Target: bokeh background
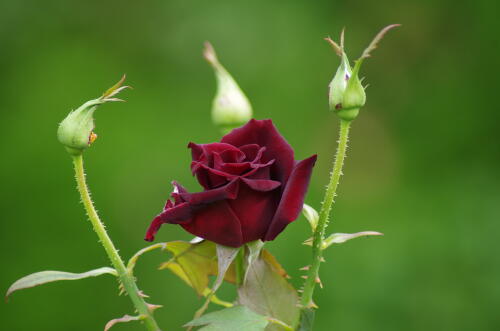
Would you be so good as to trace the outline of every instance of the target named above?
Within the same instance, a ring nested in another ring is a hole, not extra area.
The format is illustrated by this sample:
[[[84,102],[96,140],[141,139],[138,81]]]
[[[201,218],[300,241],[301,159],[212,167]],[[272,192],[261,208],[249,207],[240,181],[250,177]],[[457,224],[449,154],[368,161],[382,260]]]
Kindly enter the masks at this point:
[[[190,174],[187,142],[214,142],[220,135],[210,122],[209,108],[216,87],[212,71],[200,56],[204,40],[212,41],[223,63],[231,71],[253,103],[256,118],[271,118],[302,159],[316,152],[320,155],[306,201],[319,209],[337,138],[338,119],[327,110],[327,86],[339,61],[322,37],[335,36],[346,26],[346,46],[351,58],[355,58],[383,25],[400,22],[404,27],[390,32],[362,69],[369,87],[368,102],[353,127],[347,162],[329,232],[382,231],[386,237],[355,240],[327,250],[321,276],[326,288],[317,291],[317,330],[500,330],[500,261],[499,257],[500,209],[500,116],[498,110],[498,8],[495,1],[396,1],[185,1],[3,1],[0,5],[0,262],[0,289],[4,292],[14,280],[29,273],[47,269],[80,272],[109,264],[86,219],[75,188],[70,158],[56,140],[57,125],[71,109],[98,95],[126,73],[133,90],[122,93],[127,103],[105,105],[97,111],[97,141],[86,154],[88,179],[97,206],[124,258],[146,245],[142,239],[151,218],[158,213],[171,190],[169,182],[174,178],[193,191],[199,187]],[[110,275],[80,281],[55,283],[15,293],[8,304],[0,306],[0,330],[102,330],[107,320],[134,312],[127,298],[117,296],[116,282]],[[140,287],[151,296],[151,302],[165,306],[155,314],[166,330],[179,330],[202,302],[187,286],[168,272],[155,269],[168,256],[157,251],[140,260],[137,271]],[[300,243],[309,237],[308,224],[302,217],[268,247],[284,265],[296,286],[301,284],[299,268],[309,263],[310,249]],[[162,228],[158,240],[191,239],[179,228],[172,226]],[[141,330],[141,326],[132,323],[116,326],[116,330]],[[231,300],[233,288],[226,285],[219,296]]]

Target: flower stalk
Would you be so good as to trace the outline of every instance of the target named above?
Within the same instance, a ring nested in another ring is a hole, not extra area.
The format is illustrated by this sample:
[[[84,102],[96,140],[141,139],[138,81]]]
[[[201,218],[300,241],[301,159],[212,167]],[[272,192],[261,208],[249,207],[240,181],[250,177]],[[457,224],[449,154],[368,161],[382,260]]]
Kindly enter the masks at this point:
[[[301,299],[301,306],[305,309],[311,309],[315,307],[313,300],[313,295],[315,287],[317,283],[319,269],[322,258],[322,250],[321,246],[325,237],[325,233],[329,220],[329,215],[336,196],[336,192],[339,182],[346,154],[348,138],[351,121],[340,119],[340,132],[337,150],[330,178],[319,215],[318,224],[314,232],[313,239],[313,260],[308,272],[307,278],[305,282]]]
[[[130,298],[146,328],[149,331],[161,331],[155,320],[147,304],[141,295],[131,272],[126,267],[111,239],[107,233],[104,225],[100,219],[91,199],[89,190],[86,182],[82,155],[81,153],[76,155],[72,155],[77,185],[83,205],[95,231],[111,262],[118,274],[119,281]]]

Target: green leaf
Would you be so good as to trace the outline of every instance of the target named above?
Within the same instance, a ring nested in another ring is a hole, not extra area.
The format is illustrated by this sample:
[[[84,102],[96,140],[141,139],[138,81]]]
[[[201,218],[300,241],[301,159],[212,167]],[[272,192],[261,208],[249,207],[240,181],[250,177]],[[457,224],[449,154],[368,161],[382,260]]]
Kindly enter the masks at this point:
[[[164,249],[167,250],[173,254],[172,259],[160,265],[160,269],[168,269],[180,278],[196,291],[199,296],[206,295],[208,287],[210,275],[217,275],[218,268],[217,263],[216,248],[216,244],[210,241],[205,240],[197,243],[193,243],[182,241],[167,242]],[[226,273],[224,279],[229,282],[235,283],[235,269],[231,267]]]
[[[318,212],[312,207],[306,204],[304,204],[303,207],[302,212],[305,217],[308,221],[309,222],[312,229],[312,232],[314,232],[317,226],[319,218]]]
[[[63,280],[76,280],[91,277],[95,277],[104,274],[111,274],[117,277],[117,273],[115,269],[108,267],[103,267],[101,268],[82,273],[73,273],[58,271],[44,271],[31,274],[20,279],[11,285],[6,294],[6,299],[14,292],[22,289],[29,288],[48,283]]]
[[[360,237],[369,236],[382,236],[383,233],[372,231],[364,231],[360,232],[351,234],[345,233],[334,233],[329,236],[325,238],[321,246],[321,249],[325,249],[334,244],[340,244],[352,239]],[[306,245],[312,245],[313,240],[314,239],[310,238],[303,243]]]
[[[195,314],[195,319],[203,315],[213,297],[218,289],[221,285],[224,279],[226,273],[230,266],[233,262],[237,255],[240,250],[240,248],[229,247],[217,244],[216,246],[217,256],[218,270],[217,277],[211,290],[209,294],[207,295],[206,300],[203,305]]]
[[[261,331],[265,329],[268,324],[266,317],[259,315],[244,306],[236,306],[231,308],[227,308],[222,310],[209,313],[201,317],[195,319],[185,325],[190,327],[206,325],[206,326],[198,330],[209,331],[226,331],[230,330],[247,331]]]
[[[330,246],[331,244],[335,243],[339,244],[355,238],[366,236],[382,236],[383,234],[378,232],[372,231],[362,231],[364,232],[352,233],[354,234],[340,233],[334,233],[325,239],[323,244],[325,248]]]
[[[238,302],[259,314],[273,318],[289,325],[295,325],[299,317],[298,298],[297,292],[286,279],[286,273],[273,256],[266,250],[262,250],[260,257],[250,266],[246,282],[238,289]],[[270,324],[265,330],[277,330],[281,331],[287,329],[277,324]]]
[[[137,316],[124,315],[123,317],[114,319],[109,321],[105,326],[104,331],[108,331],[111,327],[118,323],[126,323],[132,321],[136,321],[144,319],[144,316],[141,315]]]
[[[243,281],[245,282],[247,277],[248,277],[248,273],[250,269],[250,267],[256,260],[259,256],[264,244],[261,240],[255,240],[257,241],[250,242],[246,244],[248,248],[247,264],[245,273]]]
[[[315,310],[310,308],[309,308],[305,309],[304,308],[301,312],[300,324],[299,325],[298,331],[312,331],[313,329]]]

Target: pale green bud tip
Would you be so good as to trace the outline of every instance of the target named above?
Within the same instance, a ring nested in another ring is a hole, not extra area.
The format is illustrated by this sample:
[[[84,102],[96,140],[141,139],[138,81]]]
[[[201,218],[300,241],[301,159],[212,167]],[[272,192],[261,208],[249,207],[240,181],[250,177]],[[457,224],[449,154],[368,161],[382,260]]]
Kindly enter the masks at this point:
[[[351,68],[346,54],[344,50],[344,30],[342,30],[340,41],[340,45],[329,38],[324,39],[330,43],[336,54],[342,59],[334,77],[329,85],[329,105],[330,109],[336,112],[341,119],[350,121],[357,117],[360,109],[366,102],[365,87],[361,86],[362,79],[359,79],[359,71],[363,60],[371,56],[371,52],[377,47],[379,42],[387,32],[393,28],[400,26],[399,24],[394,24],[386,27],[379,32],[368,46],[363,52],[359,59],[355,61],[355,67]]]
[[[212,119],[215,125],[221,127],[223,131],[227,131],[233,128],[240,126],[248,121],[252,118],[252,108],[249,101],[234,79],[224,67],[220,63],[213,47],[210,43],[206,42],[203,53],[204,57],[213,68],[217,79],[217,92],[212,104]]]
[[[130,86],[122,86],[125,79],[125,74],[120,81],[109,89],[99,98],[88,101],[75,110],[71,111],[65,119],[60,123],[57,134],[59,140],[66,148],[69,153],[73,155],[77,155],[80,154],[94,142],[97,136],[93,131],[95,126],[94,123],[93,114],[97,107],[103,103],[117,101],[124,101],[115,97],[118,93]]]

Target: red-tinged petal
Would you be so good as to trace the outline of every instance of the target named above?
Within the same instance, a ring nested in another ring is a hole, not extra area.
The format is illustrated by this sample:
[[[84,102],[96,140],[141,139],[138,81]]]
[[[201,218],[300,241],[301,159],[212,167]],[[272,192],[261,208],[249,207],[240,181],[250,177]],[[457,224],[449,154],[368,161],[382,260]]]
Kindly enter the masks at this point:
[[[222,160],[226,163],[239,163],[244,161],[246,157],[245,153],[242,151],[238,149],[238,150],[229,149],[217,154],[219,154],[220,155]]]
[[[234,153],[243,154],[239,149],[232,145],[224,143],[197,144],[191,142],[187,145],[192,151],[192,155],[193,161],[200,161],[203,155],[205,158],[203,163],[207,164],[209,166],[213,166],[213,158],[212,156],[214,152],[219,153],[219,154],[225,151],[233,151]]]
[[[180,224],[187,221],[191,218],[193,212],[193,208],[189,204],[185,202],[175,205],[172,204],[171,200],[167,200],[164,210],[159,215],[155,217],[147,231],[146,235],[145,240],[149,241],[153,241],[155,236],[162,224],[166,223],[173,224]]]
[[[271,120],[256,120],[252,119],[248,123],[241,127],[233,130],[222,138],[221,143],[227,143],[238,147],[250,144],[254,144],[267,147],[263,154],[263,163],[272,159],[276,159],[276,163],[272,168],[272,178],[285,184],[295,165],[294,156],[294,152],[292,148],[276,129]]]
[[[271,178],[271,168],[270,166],[275,163],[274,159],[264,164],[252,164],[252,170],[243,175],[242,176],[242,177],[255,179],[267,179]]]
[[[164,222],[157,216],[152,222],[149,227],[146,234],[145,239],[147,241],[153,241],[155,237],[156,234],[161,226]]]
[[[212,188],[220,186],[237,177],[237,175],[233,175],[229,173],[218,170],[201,163],[194,162],[196,170],[195,174],[199,182],[204,188],[208,190]]]
[[[166,202],[165,207],[164,205],[164,209],[171,208],[173,207],[173,204],[171,200],[169,198]]]
[[[224,200],[211,204],[200,210],[196,214],[189,223],[180,224],[184,229],[194,235],[217,243],[225,246],[238,247],[244,243],[243,240],[240,222],[238,218],[229,206],[227,201]]]
[[[239,184],[239,180],[235,180],[224,186],[214,189],[201,192],[193,193],[181,193],[180,196],[187,202],[192,206],[212,203],[220,200],[229,199],[235,199],[238,194]]]
[[[174,204],[170,203],[169,205],[169,201],[171,200],[167,200],[167,203],[164,208],[165,209],[175,207],[173,206],[181,203],[184,202],[183,198],[179,195],[182,193],[188,193],[188,191],[178,183],[175,180],[170,183],[174,186],[172,194],[171,192],[171,197],[173,198],[175,202]]]
[[[192,215],[192,207],[187,202],[183,202],[170,208],[166,209],[155,218],[155,221],[158,217],[163,223],[178,224],[184,222],[190,219]]]
[[[271,191],[279,187],[282,184],[279,182],[267,179],[254,179],[242,178],[242,181],[252,189],[256,191],[266,192]]]
[[[237,199],[228,201],[231,208],[237,216],[240,222],[243,236],[243,243],[253,241],[264,237],[275,213],[277,204],[279,203],[280,191],[278,190],[267,192],[262,192],[253,190],[245,185],[241,185],[239,194]]]
[[[293,171],[285,188],[280,202],[271,224],[263,240],[269,241],[274,239],[286,226],[297,218],[301,211],[313,168],[316,161],[317,156],[313,154],[313,156],[297,163],[293,170]]]
[[[238,148],[245,154],[246,158],[247,161],[251,161],[254,160],[258,153],[261,148],[259,145],[255,144],[249,144],[241,146]]]
[[[214,153],[214,168],[217,170],[230,174],[235,175],[239,175],[248,170],[251,166],[249,162],[236,162],[236,161],[232,163],[226,162],[223,160],[221,155],[217,153]]]

